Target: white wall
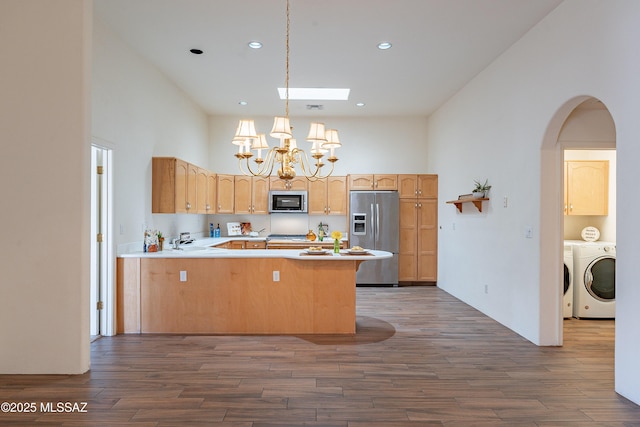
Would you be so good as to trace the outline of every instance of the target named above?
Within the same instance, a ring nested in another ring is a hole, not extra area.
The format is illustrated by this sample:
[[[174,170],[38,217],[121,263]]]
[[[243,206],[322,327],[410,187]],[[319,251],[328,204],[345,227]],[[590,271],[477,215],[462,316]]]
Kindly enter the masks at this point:
[[[0,140],[2,145],[0,191],[3,200],[0,218],[3,227],[0,257],[0,373],[81,373],[89,370],[89,237],[90,199],[89,184],[90,146],[90,75],[92,2],[87,0],[69,0],[64,2],[4,0],[0,4],[0,51],[3,55],[0,75]]]
[[[206,215],[172,214],[151,214],[151,157],[156,156],[174,156],[205,168],[209,167],[208,125],[206,114],[173,83],[126,45],[103,24],[96,20],[94,27],[93,90],[93,113],[92,132],[95,140],[114,147],[114,164],[115,210],[114,214],[115,240],[121,252],[131,248],[129,243],[133,242],[133,249],[142,250],[143,227],[160,230],[169,238],[183,231],[204,232],[206,228]]]
[[[640,33],[640,1],[567,0],[434,114],[429,121],[429,148],[428,169],[440,175],[440,199],[445,201],[469,190],[473,179],[488,178],[493,187],[484,212],[480,214],[468,206],[461,215],[450,205],[440,204],[439,218],[442,229],[439,236],[439,286],[494,318],[535,343],[556,345],[561,339],[560,290],[562,219],[561,156],[555,148],[561,125],[569,114],[587,95],[601,99],[612,115],[617,133],[617,194],[630,194],[639,182],[640,124],[636,114],[640,109],[640,62],[635,54]],[[616,391],[640,404],[640,365],[636,362],[640,349],[640,312],[636,309],[640,296],[634,266],[640,255],[634,214],[640,207],[640,198],[625,198],[625,210],[617,209],[617,309],[616,332]],[[524,238],[524,227],[530,225],[534,230],[534,239]],[[503,207],[503,197],[508,197],[508,207]]]

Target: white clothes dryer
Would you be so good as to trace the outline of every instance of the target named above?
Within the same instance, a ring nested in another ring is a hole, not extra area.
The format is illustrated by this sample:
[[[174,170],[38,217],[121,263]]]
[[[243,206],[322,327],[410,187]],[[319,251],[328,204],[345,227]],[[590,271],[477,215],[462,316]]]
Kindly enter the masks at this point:
[[[574,307],[573,316],[579,318],[615,318],[615,270],[616,248],[614,243],[604,242],[585,242],[573,246],[574,260]]]
[[[563,318],[571,318],[573,315],[574,283],[574,266],[573,247],[573,243],[565,242],[564,247],[564,253],[563,296]]]

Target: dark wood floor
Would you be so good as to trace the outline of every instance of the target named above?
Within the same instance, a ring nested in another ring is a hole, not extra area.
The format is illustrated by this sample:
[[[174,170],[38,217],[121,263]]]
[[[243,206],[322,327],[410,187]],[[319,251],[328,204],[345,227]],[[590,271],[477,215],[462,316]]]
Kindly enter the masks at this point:
[[[0,425],[116,426],[121,425],[158,426],[212,425],[241,427],[310,426],[388,427],[423,426],[640,426],[640,408],[613,392],[614,322],[609,320],[565,320],[565,345],[561,347],[538,347],[437,288],[423,287],[415,288],[358,288],[356,337],[266,336],[121,336],[102,338],[92,343],[92,367],[89,373],[76,376],[0,376],[0,402],[37,402],[37,413],[0,413]],[[42,402],[87,402],[86,413],[43,413],[39,407]]]

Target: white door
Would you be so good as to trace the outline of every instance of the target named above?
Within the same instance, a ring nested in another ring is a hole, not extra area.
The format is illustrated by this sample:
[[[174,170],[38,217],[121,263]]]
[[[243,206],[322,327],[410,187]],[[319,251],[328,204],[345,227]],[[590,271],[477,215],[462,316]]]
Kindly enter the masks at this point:
[[[97,146],[92,146],[91,165],[91,270],[90,297],[90,332],[92,340],[101,335],[109,334],[106,319],[107,310],[105,306],[106,295],[111,282],[112,270],[109,266],[111,257],[110,252],[111,245],[110,238],[110,230],[111,196],[109,187],[110,179],[110,165],[111,151]]]

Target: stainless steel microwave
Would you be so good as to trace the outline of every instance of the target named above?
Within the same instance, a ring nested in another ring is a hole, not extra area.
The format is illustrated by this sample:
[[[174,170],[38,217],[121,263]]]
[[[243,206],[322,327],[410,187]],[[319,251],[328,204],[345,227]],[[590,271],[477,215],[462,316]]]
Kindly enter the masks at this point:
[[[269,191],[269,213],[307,213],[307,199],[308,191]]]

